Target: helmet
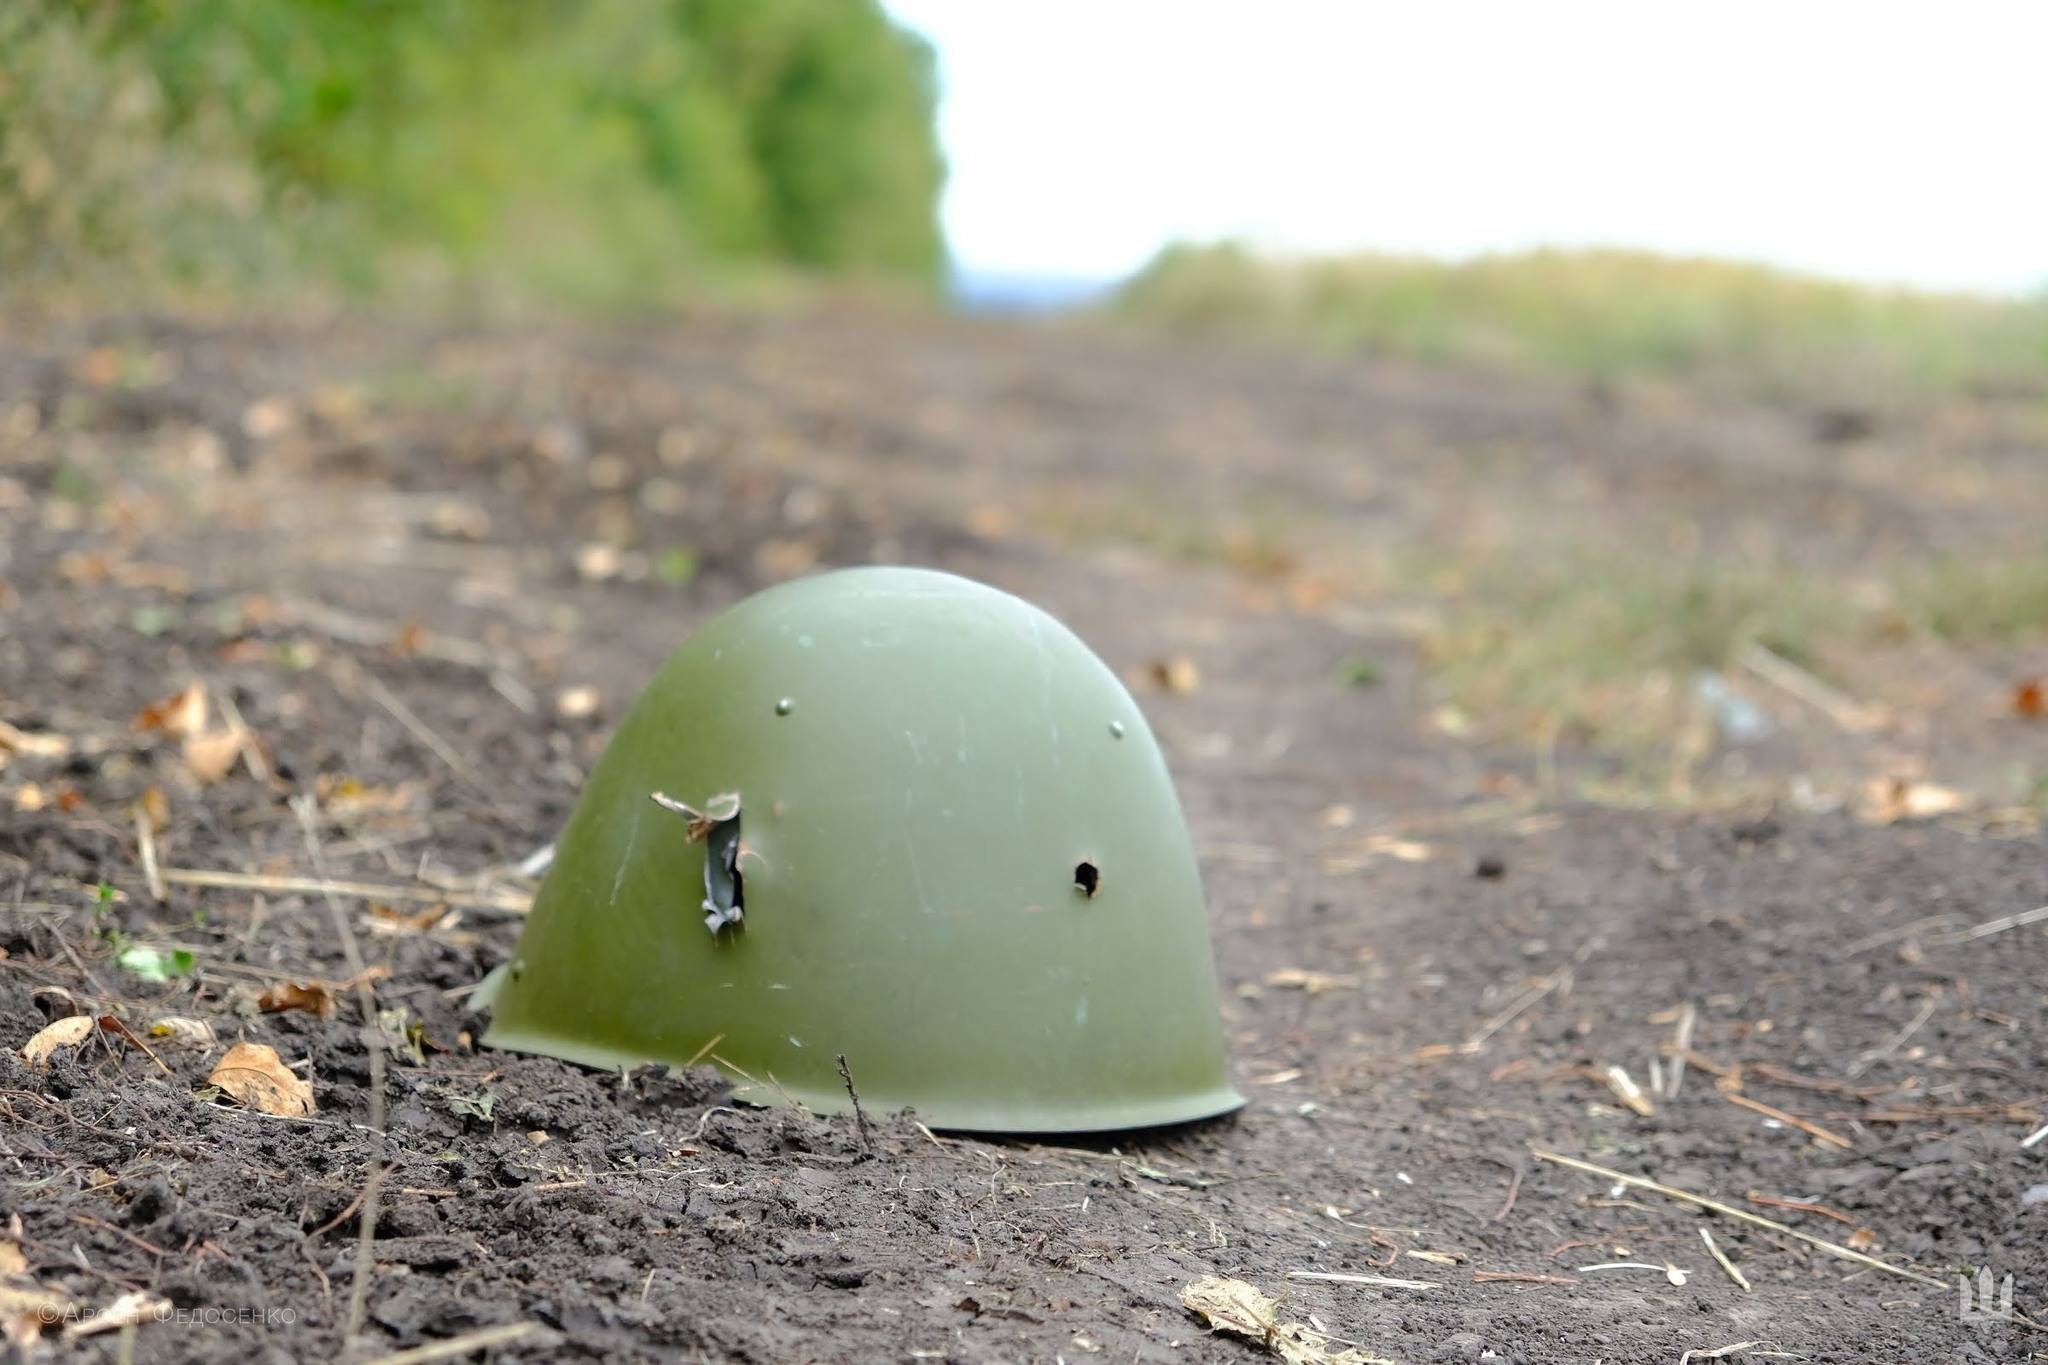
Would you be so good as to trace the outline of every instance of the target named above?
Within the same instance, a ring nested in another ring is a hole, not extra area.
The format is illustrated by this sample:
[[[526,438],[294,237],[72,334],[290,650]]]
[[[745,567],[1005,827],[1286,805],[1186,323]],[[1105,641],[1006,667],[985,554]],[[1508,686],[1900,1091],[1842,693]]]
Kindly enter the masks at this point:
[[[1189,1121],[1241,1106],[1228,1082],[1204,903],[1188,833],[1161,754],[1135,703],[1110,669],[1054,618],[1009,594],[956,576],[908,568],[857,568],[797,580],[757,594],[715,619],[675,652],[622,721],[574,809],[512,959],[493,988],[487,1044],[600,1066],[709,1060],[736,1077],[739,1098],[844,1113],[853,1087],[869,1109],[911,1108],[935,1126],[984,1131],[1087,1131]]]

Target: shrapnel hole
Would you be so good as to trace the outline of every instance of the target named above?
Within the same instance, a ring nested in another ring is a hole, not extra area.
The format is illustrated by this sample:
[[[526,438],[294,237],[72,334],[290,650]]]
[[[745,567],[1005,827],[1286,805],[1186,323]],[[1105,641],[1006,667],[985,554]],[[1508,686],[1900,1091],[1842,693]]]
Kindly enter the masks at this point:
[[[1095,898],[1100,886],[1100,871],[1091,860],[1083,860],[1076,865],[1073,875],[1075,888],[1088,898]]]

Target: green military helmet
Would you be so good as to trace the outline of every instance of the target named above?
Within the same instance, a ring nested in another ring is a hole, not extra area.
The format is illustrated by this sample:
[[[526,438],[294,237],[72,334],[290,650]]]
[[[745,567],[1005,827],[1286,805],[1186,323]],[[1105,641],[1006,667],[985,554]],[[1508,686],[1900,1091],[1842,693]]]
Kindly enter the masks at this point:
[[[944,572],[866,567],[824,574],[763,591],[710,622],[674,654],[620,724],[568,822],[513,959],[494,984],[487,1044],[603,1066],[712,1060],[737,1078],[740,1098],[844,1113],[850,1099],[836,1059],[843,1054],[867,1109],[911,1108],[935,1126],[992,1131],[1086,1131],[1169,1123],[1217,1115],[1243,1104],[1228,1082],[1204,904],[1190,839],[1161,754],[1136,704],[1111,671],[1060,622],[1009,594]]]

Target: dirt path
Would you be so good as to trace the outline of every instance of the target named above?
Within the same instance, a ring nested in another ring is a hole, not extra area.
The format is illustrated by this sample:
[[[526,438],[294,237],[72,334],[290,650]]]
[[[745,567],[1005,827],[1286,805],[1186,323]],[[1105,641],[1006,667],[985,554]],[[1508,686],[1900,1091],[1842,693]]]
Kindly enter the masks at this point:
[[[1731,538],[1754,512],[1815,521],[1812,554],[1843,559],[2014,534],[2011,499],[1929,501],[1905,453],[1842,454],[1795,414],[1633,406],[1561,389],[915,320],[851,316],[622,333],[113,329],[0,340],[0,718],[18,729],[0,779],[0,1212],[31,1282],[91,1310],[144,1291],[181,1315],[136,1329],[135,1360],[333,1357],[355,1282],[371,1045],[387,1053],[390,1169],[367,1281],[366,1355],[523,1323],[497,1359],[1254,1361],[1258,1346],[1208,1334],[1177,1299],[1202,1274],[1243,1277],[1370,1360],[1677,1361],[1727,1348],[1815,1361],[2023,1360],[2048,1350],[2048,1330],[1958,1321],[1957,1274],[1984,1264],[2017,1276],[2021,1312],[2048,1316],[2048,1144],[2020,1145],[2048,1120],[2048,925],[1996,926],[2048,900],[2040,834],[1974,817],[1873,828],[1845,815],[1627,813],[1547,799],[1536,761],[1442,733],[1398,601],[1334,598],[1260,552],[1175,541],[1253,511],[1330,550],[1468,517],[1473,467],[1508,501],[1600,491],[1602,513],[1654,522],[1676,505]],[[348,975],[320,896],[146,883],[133,806],[151,790],[160,866],[282,876],[328,874],[396,888],[518,891],[512,868],[552,837],[619,710],[689,628],[751,589],[810,567],[881,559],[930,563],[990,580],[1047,606],[1133,679],[1178,775],[1204,863],[1243,1114],[1230,1121],[1076,1147],[933,1136],[897,1117],[867,1154],[847,1122],[723,1107],[714,1074],[609,1076],[475,1049],[467,989],[510,952],[517,916],[465,904],[344,899],[391,1029],[255,1004],[277,982]],[[211,1102],[208,1071],[238,1037],[309,1062],[318,1115],[289,1121]],[[210,755],[130,722],[195,678],[248,727],[259,763],[201,782]],[[35,1069],[11,1052],[54,1017],[204,1020],[216,1043],[94,1041]],[[1745,1224],[1533,1154],[1540,1150],[1720,1200],[1783,1226]],[[1983,468],[2032,480],[2026,448],[1998,432],[1943,436]],[[193,953],[194,970],[153,985],[116,962],[134,945]],[[118,1332],[58,1345],[51,1355],[117,1358]],[[1431,1286],[1401,1289],[1293,1277],[1295,1272],[1399,1277]],[[1191,690],[1146,683],[1158,660],[1194,665]],[[1704,1228],[1749,1284],[1716,1265]]]

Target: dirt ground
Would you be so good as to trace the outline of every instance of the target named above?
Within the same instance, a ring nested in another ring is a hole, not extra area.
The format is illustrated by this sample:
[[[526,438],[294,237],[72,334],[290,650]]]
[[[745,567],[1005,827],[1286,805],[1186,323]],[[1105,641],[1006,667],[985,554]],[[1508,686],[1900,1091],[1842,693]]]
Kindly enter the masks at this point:
[[[1400,601],[1332,594],[1300,565],[1181,553],[1102,530],[1133,508],[1201,523],[1257,506],[1303,508],[1301,557],[1438,527],[1479,502],[1526,501],[1649,527],[1679,508],[1709,541],[1760,516],[1808,526],[1816,558],[1982,541],[2040,513],[2026,498],[1921,496],[1930,458],[2035,489],[2044,451],[1997,425],[1928,419],[1851,446],[1814,416],[1069,333],[851,313],[618,330],[194,326],[134,321],[0,333],[0,778],[0,1301],[17,1354],[108,1360],[336,1359],[345,1350],[367,1173],[385,1162],[356,1352],[368,1358],[500,1327],[493,1360],[1255,1362],[1268,1344],[1209,1332],[1179,1296],[1205,1274],[1247,1280],[1356,1361],[2048,1360],[2048,1258],[2048,1091],[2048,921],[2048,865],[2037,821],[1985,806],[1885,825],[1814,801],[1718,811],[1620,810],[1573,800],[1549,756],[1445,731]],[[469,992],[514,944],[522,863],[550,841],[633,691],[694,626],[755,588],[821,565],[926,563],[989,580],[1047,606],[1133,679],[1178,777],[1204,865],[1241,1114],[1223,1121],[1081,1143],[964,1138],[880,1115],[871,1152],[848,1120],[726,1106],[716,1072],[603,1074],[478,1048]],[[266,1044],[310,1078],[317,1114],[282,1118],[229,1102],[208,1076],[236,1039]],[[2043,726],[1983,716],[1920,737],[1982,767],[2048,762]],[[359,940],[383,1025],[364,1027],[351,989],[330,1013],[262,1010],[266,990],[350,977],[336,916]],[[1963,1322],[1956,1277],[1982,1266],[2016,1277],[2016,1319]],[[55,1018],[114,1016],[150,1049],[105,1030],[33,1067],[15,1051]],[[210,703],[197,738],[137,718],[196,680]],[[91,1316],[138,1292],[171,1305],[124,1332]],[[372,1050],[386,1074],[384,1139],[370,1130]],[[1714,1212],[1601,1172],[1646,1178],[1750,1216]],[[287,880],[319,876],[386,889],[325,897]],[[160,983],[130,970],[138,948],[176,957]],[[1403,1288],[1302,1275],[1393,1277]]]

